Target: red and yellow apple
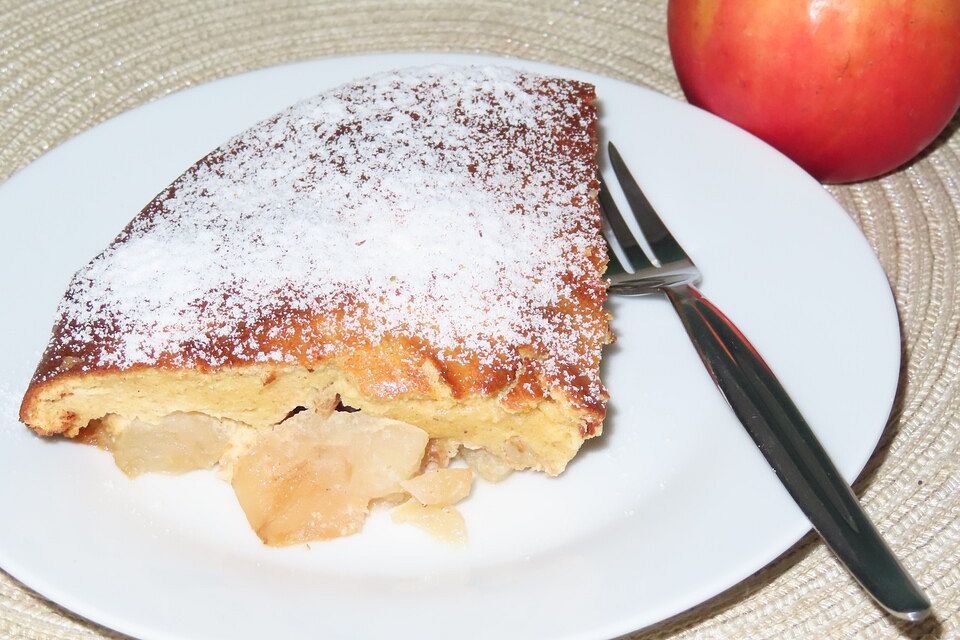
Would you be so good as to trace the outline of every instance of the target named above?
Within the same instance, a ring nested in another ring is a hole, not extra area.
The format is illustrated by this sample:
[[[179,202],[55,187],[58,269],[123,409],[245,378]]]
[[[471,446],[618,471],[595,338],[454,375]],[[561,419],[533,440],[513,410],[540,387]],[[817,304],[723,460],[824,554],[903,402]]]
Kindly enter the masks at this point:
[[[759,136],[797,162],[817,178],[827,182],[847,182],[871,178],[894,169],[913,158],[943,130],[960,105],[960,0],[670,0],[668,7],[669,42],[678,78],[688,100]]]

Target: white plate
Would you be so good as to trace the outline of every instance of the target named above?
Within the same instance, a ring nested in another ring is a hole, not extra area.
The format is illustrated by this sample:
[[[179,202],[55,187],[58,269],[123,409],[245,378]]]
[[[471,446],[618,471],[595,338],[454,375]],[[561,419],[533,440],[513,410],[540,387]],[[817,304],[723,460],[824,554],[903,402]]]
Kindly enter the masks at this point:
[[[589,444],[559,480],[524,472],[499,485],[481,485],[463,506],[472,538],[466,550],[446,548],[411,527],[392,526],[384,513],[374,514],[360,536],[280,551],[263,547],[249,529],[228,485],[206,472],[125,480],[107,455],[90,447],[36,438],[16,421],[16,406],[48,336],[56,305],[72,273],[101,249],[142,205],[191,163],[227,137],[303,96],[385,69],[432,63],[497,63],[585,79],[598,85],[605,135],[615,139],[638,179],[705,274],[703,288],[744,330],[774,367],[848,480],[861,471],[882,432],[897,386],[900,348],[897,316],[886,279],[863,237],[846,214],[815,181],[768,146],[715,117],[643,88],[591,74],[522,61],[458,55],[409,54],[335,58],[272,68],[197,87],[124,114],[69,141],[0,186],[4,231],[0,239],[0,515],[0,566],[32,588],[85,617],[141,638],[308,638],[399,637],[604,638],[638,629],[705,600],[766,565],[810,528],[712,385],[667,303],[659,298],[619,300],[612,304],[619,341],[605,356],[605,378],[613,399],[603,439]]]

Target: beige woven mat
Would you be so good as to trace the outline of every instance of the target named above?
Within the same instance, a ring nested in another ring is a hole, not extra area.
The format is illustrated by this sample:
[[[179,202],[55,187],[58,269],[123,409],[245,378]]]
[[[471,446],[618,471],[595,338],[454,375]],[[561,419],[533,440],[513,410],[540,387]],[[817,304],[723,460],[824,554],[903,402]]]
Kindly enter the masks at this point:
[[[451,50],[497,52],[574,66],[648,85],[680,98],[665,37],[665,2],[596,1],[416,1],[254,2],[228,4],[207,0],[184,0],[155,4],[116,0],[71,0],[0,4],[0,178],[7,176],[70,136],[124,110],[179,89],[219,77],[287,61],[348,52],[403,50]],[[858,485],[866,508],[935,602],[938,619],[913,630],[879,614],[811,536],[759,574],[710,602],[636,636],[640,638],[960,638],[960,441],[958,255],[960,240],[960,119],[951,128],[920,161],[880,181],[829,189],[862,227],[890,277],[901,313],[906,355],[901,400],[883,445]],[[118,636],[61,610],[0,572],[0,638],[97,638]]]

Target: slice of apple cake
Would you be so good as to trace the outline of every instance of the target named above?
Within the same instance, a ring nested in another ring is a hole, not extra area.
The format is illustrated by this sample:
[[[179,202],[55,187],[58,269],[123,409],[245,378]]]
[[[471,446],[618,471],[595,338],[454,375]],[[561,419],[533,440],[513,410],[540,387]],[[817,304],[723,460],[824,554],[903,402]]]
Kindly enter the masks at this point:
[[[268,542],[286,543],[355,531],[372,501],[431,492],[411,479],[427,458],[442,466],[462,445],[486,465],[561,473],[586,438],[600,434],[606,396],[598,374],[602,347],[611,340],[604,303],[606,254],[596,194],[597,122],[592,85],[494,67],[430,67],[376,75],[309,98],[248,129],[198,161],[147,205],[106,249],[75,275],[60,306],[53,334],[21,406],[21,420],[42,435],[80,436],[110,449],[127,473],[229,465],[238,497],[256,531]],[[270,509],[283,500],[322,515],[306,529]],[[374,460],[385,446],[405,453],[361,465],[357,450]],[[350,432],[366,445],[339,442],[336,429]],[[270,463],[249,458],[255,451],[268,451]],[[360,413],[333,412],[339,403]]]

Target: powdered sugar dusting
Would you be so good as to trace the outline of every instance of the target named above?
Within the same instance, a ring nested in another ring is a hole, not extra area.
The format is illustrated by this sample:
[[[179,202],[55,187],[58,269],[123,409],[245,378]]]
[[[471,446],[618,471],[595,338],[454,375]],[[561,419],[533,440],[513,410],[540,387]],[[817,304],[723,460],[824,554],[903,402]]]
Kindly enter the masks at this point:
[[[214,367],[235,360],[292,361],[303,357],[273,347],[276,337],[304,318],[336,317],[339,330],[375,343],[387,336],[413,336],[453,359],[468,353],[490,363],[533,344],[551,370],[598,361],[607,322],[556,310],[567,301],[590,297],[598,308],[604,291],[595,260],[604,250],[590,190],[594,187],[592,157],[594,113],[582,85],[498,68],[433,67],[380,75],[307,99],[235,137],[182,176],[135,219],[115,242],[76,275],[61,306],[57,351],[66,356],[91,343],[104,345],[91,365],[121,367],[164,361],[184,365],[199,361]],[[317,359],[331,354],[337,345],[318,338],[305,355]],[[278,313],[288,318],[288,327],[274,321]]]

